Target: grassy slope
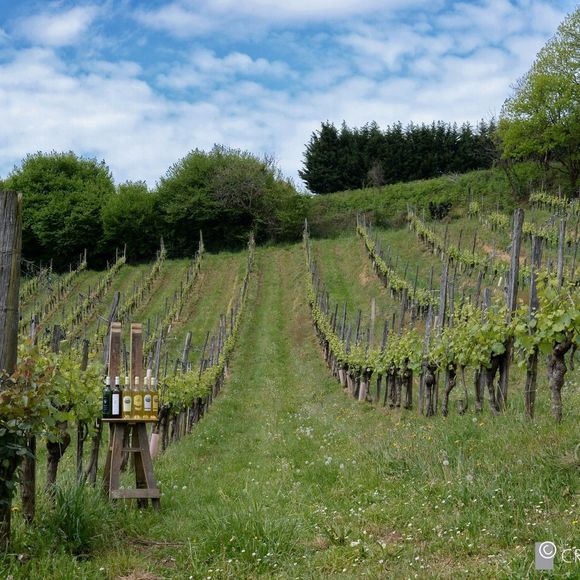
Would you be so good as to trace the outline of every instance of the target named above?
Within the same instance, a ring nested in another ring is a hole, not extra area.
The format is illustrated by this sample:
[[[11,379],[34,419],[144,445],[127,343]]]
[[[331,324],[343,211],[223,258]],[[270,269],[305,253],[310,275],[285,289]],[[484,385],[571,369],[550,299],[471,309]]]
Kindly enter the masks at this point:
[[[129,577],[134,578],[237,578],[252,577],[310,578],[331,577],[466,577],[533,576],[533,542],[549,539],[564,547],[578,541],[577,460],[578,395],[570,384],[566,387],[567,411],[563,424],[555,426],[549,417],[544,383],[541,388],[537,419],[532,425],[522,419],[519,400],[505,416],[494,420],[488,415],[425,419],[412,412],[387,412],[347,399],[324,367],[311,325],[303,289],[304,260],[300,246],[258,251],[258,275],[253,284],[230,380],[208,415],[188,438],[170,448],[155,464],[163,494],[161,514],[119,507],[108,516],[126,532],[112,537],[91,561],[75,561],[56,550],[41,550],[30,562],[11,566],[14,577],[99,578]],[[17,549],[27,552],[25,541],[19,531]],[[557,569],[561,574],[567,571],[563,563]]]
[[[348,323],[355,324],[358,309],[362,310],[362,320],[361,329],[364,334],[370,322],[371,299],[376,298],[376,313],[375,342],[380,343],[383,326],[385,319],[391,320],[392,313],[399,314],[398,302],[391,297],[374,273],[371,262],[361,239],[352,233],[337,239],[319,240],[313,241],[313,250],[319,266],[321,276],[330,294],[332,304],[339,303],[339,319],[342,314],[343,303],[347,304]]]
[[[202,268],[191,298],[184,308],[179,322],[172,327],[171,334],[170,352],[172,357],[181,357],[184,340],[188,331],[192,332],[191,350],[189,360],[194,365],[198,363],[207,333],[216,334],[218,330],[220,314],[227,314],[228,307],[239,285],[244,273],[246,256],[244,252],[232,253],[225,252],[218,254],[206,254],[203,259]]]
[[[316,236],[325,236],[334,235],[345,228],[354,227],[357,212],[366,212],[377,225],[401,225],[404,221],[407,204],[426,208],[429,202],[451,201],[454,205],[466,203],[470,191],[473,199],[479,200],[481,195],[485,196],[488,204],[509,211],[514,208],[514,200],[512,196],[509,183],[500,169],[473,172],[460,175],[447,175],[434,179],[395,184],[382,187],[341,192],[313,197],[308,204],[308,218],[312,233]]]

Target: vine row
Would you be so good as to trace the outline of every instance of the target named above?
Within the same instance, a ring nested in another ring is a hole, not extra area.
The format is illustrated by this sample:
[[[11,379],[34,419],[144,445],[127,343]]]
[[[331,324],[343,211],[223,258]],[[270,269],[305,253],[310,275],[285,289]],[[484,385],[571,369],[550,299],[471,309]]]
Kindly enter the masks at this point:
[[[56,280],[56,288],[50,288],[50,279],[48,279],[49,285],[49,295],[47,299],[33,315],[31,323],[33,332],[38,333],[41,324],[57,311],[62,301],[67,298],[70,292],[76,283],[79,276],[87,267],[86,256],[83,256],[75,269],[71,268],[69,272]],[[20,336],[23,336],[30,332],[28,327],[29,321],[22,320],[20,325],[19,332]]]
[[[340,321],[320,278],[310,247],[309,234],[305,228],[304,245],[308,272],[306,282],[307,293],[313,320],[328,365],[349,393],[360,400],[381,401],[381,388],[384,377],[387,383],[383,403],[393,407],[401,405],[401,392],[405,393],[404,407],[411,409],[413,402],[413,378],[419,373],[418,410],[430,417],[439,411],[439,374],[443,372],[444,388],[440,410],[444,416],[449,412],[449,398],[460,376],[464,392],[458,405],[459,413],[467,412],[469,398],[464,374],[468,367],[474,369],[475,410],[479,413],[483,408],[484,390],[487,390],[489,406],[492,413],[497,416],[506,406],[508,372],[514,350],[518,352],[518,361],[531,373],[533,368],[532,354],[540,352],[548,354],[548,365],[554,418],[562,419],[561,391],[566,370],[563,358],[568,351],[576,348],[580,339],[580,312],[577,295],[570,284],[560,285],[556,279],[544,272],[536,274],[537,304],[531,311],[523,306],[512,311],[498,301],[492,303],[489,288],[485,292],[481,309],[467,301],[457,307],[447,299],[446,279],[440,291],[440,301],[436,317],[434,307],[430,303],[424,333],[415,328],[394,330],[385,323],[381,348],[375,348],[364,340],[359,330],[360,317],[354,331],[346,323],[346,313]],[[533,388],[525,387],[526,411],[532,417],[535,398],[535,382]],[[371,376],[376,380],[376,391],[371,395]]]
[[[117,256],[116,260],[110,268],[108,268],[104,275],[100,277],[97,285],[93,288],[89,288],[86,295],[81,298],[81,299],[64,318],[61,322],[61,327],[65,336],[70,340],[80,325],[90,317],[92,313],[99,304],[111,286],[115,278],[126,262],[126,256],[124,253]]]
[[[407,299],[410,297],[411,305],[422,311],[426,311],[430,304],[435,304],[436,301],[431,291],[424,288],[417,288],[416,282],[412,284],[388,265],[376,241],[371,238],[366,223],[363,218],[357,215],[357,232],[364,242],[368,253],[379,276],[385,285],[390,289],[392,293],[398,300]]]
[[[181,368],[177,367],[175,372],[160,380],[160,398],[161,406],[156,431],[160,436],[163,450],[171,442],[190,432],[194,424],[199,421],[222,388],[228,366],[238,338],[240,326],[248,292],[250,277],[253,270],[255,257],[255,241],[252,233],[248,245],[248,253],[245,273],[241,286],[234,294],[228,322],[226,313],[220,316],[217,332],[210,339],[208,334],[201,357],[198,369],[192,369],[187,360],[189,345],[187,336]]]
[[[160,336],[165,337],[171,330],[172,325],[178,321],[184,306],[190,297],[198,277],[201,267],[202,260],[204,253],[204,248],[203,239],[200,237],[198,249],[181,282],[181,286],[180,291],[175,293],[173,301],[168,307],[163,318],[153,331],[147,337],[144,344],[144,352],[148,353],[152,351]]]

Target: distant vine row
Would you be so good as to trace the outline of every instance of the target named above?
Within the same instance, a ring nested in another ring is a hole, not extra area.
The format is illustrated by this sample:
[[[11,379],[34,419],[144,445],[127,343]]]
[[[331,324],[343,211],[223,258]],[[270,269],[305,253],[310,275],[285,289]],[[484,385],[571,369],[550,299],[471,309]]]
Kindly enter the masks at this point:
[[[233,294],[229,325],[225,314],[220,316],[218,330],[204,348],[198,369],[188,368],[187,361],[182,361],[182,368],[160,380],[160,398],[161,404],[159,417],[156,429],[160,434],[163,450],[167,447],[169,440],[176,440],[190,431],[192,427],[203,415],[221,389],[229,362],[237,341],[248,292],[250,277],[253,270],[255,257],[255,242],[252,233],[248,243],[248,251],[245,274],[240,287]]]
[[[86,269],[87,265],[86,258],[83,257],[76,268],[71,270],[66,274],[56,280],[55,288],[50,288],[50,281],[49,284],[49,295],[45,302],[39,307],[38,311],[33,314],[36,327],[34,331],[38,332],[40,325],[57,311],[61,303],[69,294],[81,273]],[[20,325],[19,332],[21,336],[26,335],[29,331],[28,326],[30,322],[23,320]]]
[[[115,317],[117,321],[126,322],[130,319],[132,313],[149,297],[155,282],[161,274],[167,253],[163,242],[155,260],[146,276],[140,280],[139,284],[135,287],[129,297],[122,302],[118,309]],[[108,325],[99,325],[94,335],[93,342],[96,349],[101,348],[108,331]]]
[[[112,284],[119,272],[126,262],[126,254],[118,255],[116,260],[110,268],[106,271],[104,275],[99,277],[99,281],[95,287],[89,289],[87,293],[71,310],[64,318],[61,322],[61,327],[66,337],[70,339],[81,324],[87,321],[91,314],[100,303]]]
[[[436,300],[431,292],[424,288],[418,288],[388,265],[377,246],[376,242],[371,239],[365,222],[361,219],[357,219],[357,233],[363,240],[368,253],[379,275],[385,284],[399,300],[403,298],[403,293],[406,293],[407,297],[421,309],[426,310],[430,304],[435,304]]]
[[[200,239],[197,252],[184,275],[182,281],[180,292],[175,295],[173,300],[166,311],[162,320],[146,339],[144,346],[144,352],[151,352],[155,346],[159,336],[165,337],[170,330],[172,325],[178,321],[184,306],[188,301],[193,290],[201,269],[202,259],[205,251],[202,237]]]
[[[539,191],[531,194],[529,198],[529,203],[537,207],[543,207],[553,211],[561,211],[570,216],[576,216],[580,215],[580,199],[570,199],[549,194],[543,191]]]

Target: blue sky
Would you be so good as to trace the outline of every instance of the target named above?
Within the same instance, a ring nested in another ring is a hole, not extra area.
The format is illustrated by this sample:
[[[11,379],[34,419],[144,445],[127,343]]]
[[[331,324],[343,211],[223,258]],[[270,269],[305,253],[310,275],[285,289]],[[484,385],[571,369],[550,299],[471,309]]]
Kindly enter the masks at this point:
[[[144,179],[151,185],[175,162],[194,148],[209,149],[216,143],[275,156],[283,172],[297,181],[305,143],[324,120],[358,126],[374,120],[382,126],[395,122],[472,121],[498,114],[512,84],[529,68],[537,52],[577,2],[565,0],[485,0],[456,2],[441,0],[158,0],[104,0],[91,2],[14,0],[0,0],[0,176],[5,176],[28,152],[74,150],[77,154],[106,160],[117,182]]]

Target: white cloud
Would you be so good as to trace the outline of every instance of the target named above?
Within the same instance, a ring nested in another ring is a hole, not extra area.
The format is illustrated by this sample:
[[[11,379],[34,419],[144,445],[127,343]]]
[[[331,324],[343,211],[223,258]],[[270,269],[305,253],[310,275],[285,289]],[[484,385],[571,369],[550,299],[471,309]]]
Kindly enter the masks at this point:
[[[143,20],[184,36],[209,32],[216,24],[215,14],[224,14],[222,26],[229,38],[192,51],[190,44],[167,44],[171,57],[161,57],[152,70],[145,52],[140,65],[124,53],[124,61],[99,55],[74,62],[39,38],[35,40],[46,47],[0,53],[0,173],[5,175],[25,154],[39,150],[69,150],[106,159],[118,181],[144,179],[152,186],[170,165],[195,147],[209,149],[216,143],[276,155],[285,173],[296,178],[306,143],[323,120],[359,126],[374,119],[382,126],[395,122],[472,121],[498,112],[513,83],[530,65],[537,51],[556,27],[546,30],[544,20],[561,20],[544,1],[522,0],[520,4],[499,0],[457,4],[436,16],[430,13],[407,24],[356,19],[356,24],[344,23],[334,29],[328,26],[307,39],[289,25],[252,47],[257,53],[233,44],[228,26],[256,9],[258,19],[289,23],[323,11],[323,0],[301,1],[291,6],[257,0],[235,5],[228,0],[201,3],[197,14],[185,2],[170,4],[153,12],[139,14]],[[360,9],[360,14],[372,14],[380,4],[374,0],[342,1],[329,7],[329,18]],[[387,13],[403,2],[385,3]],[[162,92],[167,87],[188,92]],[[280,54],[289,54],[288,62],[281,60]]]
[[[238,52],[233,52],[221,58],[217,57],[214,52],[207,50],[197,50],[185,64],[174,65],[168,72],[159,76],[158,81],[161,86],[169,87],[175,89],[200,88],[207,89],[237,77],[267,77],[277,79],[288,78],[295,75],[287,64],[279,61],[270,61],[263,58],[252,59],[249,55]]]
[[[341,38],[341,42],[352,49],[357,57],[358,66],[370,74],[375,74],[385,70],[392,71],[399,71],[403,66],[405,58],[417,58],[424,54],[428,54],[431,59],[437,59],[451,49],[453,45],[451,38],[446,34],[433,35],[421,33],[408,26],[402,25],[385,33],[375,27],[366,26],[363,30],[350,33]]]
[[[196,37],[212,32],[227,30],[227,35],[244,37],[261,28],[286,24],[310,24],[320,22],[326,23],[353,17],[360,18],[376,13],[384,17],[402,9],[408,10],[417,7],[432,10],[443,2],[440,0],[332,0],[294,0],[286,2],[275,0],[176,0],[153,10],[140,10],[135,13],[135,18],[141,23],[153,29],[166,32],[179,38]]]
[[[15,28],[17,34],[34,44],[56,47],[66,46],[75,44],[81,40],[99,12],[97,6],[76,6],[66,11],[53,11],[45,12],[17,21]]]
[[[155,30],[159,30],[168,32],[180,38],[192,36],[197,36],[209,32],[215,28],[217,23],[211,19],[193,10],[188,9],[179,3],[173,3],[151,11],[140,10],[135,13],[135,17],[137,21]]]

